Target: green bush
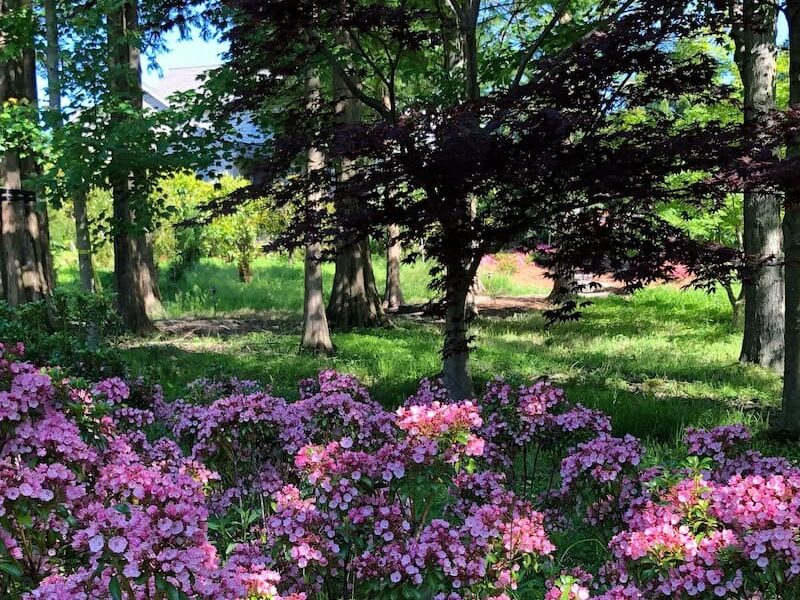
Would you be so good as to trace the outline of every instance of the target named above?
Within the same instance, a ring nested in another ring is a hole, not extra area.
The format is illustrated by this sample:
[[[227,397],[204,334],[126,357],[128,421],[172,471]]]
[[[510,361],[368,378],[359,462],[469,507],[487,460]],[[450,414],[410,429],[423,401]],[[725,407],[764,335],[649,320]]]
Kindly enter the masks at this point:
[[[0,302],[0,342],[13,344],[21,341],[25,346],[27,359],[37,364],[59,365],[66,374],[93,378],[124,374],[125,369],[112,342],[123,331],[122,324],[111,302],[106,297],[79,292],[57,292],[46,300],[25,304],[12,308],[4,302]]]

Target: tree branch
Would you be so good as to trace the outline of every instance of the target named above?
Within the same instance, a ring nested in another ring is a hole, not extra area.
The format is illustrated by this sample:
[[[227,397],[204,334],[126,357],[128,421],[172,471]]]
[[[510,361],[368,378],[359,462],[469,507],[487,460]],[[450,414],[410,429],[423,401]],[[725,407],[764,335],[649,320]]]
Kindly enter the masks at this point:
[[[533,44],[528,49],[523,56],[521,60],[512,84],[511,89],[515,89],[519,86],[528,65],[532,59],[541,47],[546,39],[566,13],[572,0],[563,0],[554,13],[552,18]]]
[[[367,95],[363,91],[352,79],[341,64],[329,49],[322,45],[321,52],[325,58],[340,77],[352,95],[366,106],[372,109],[387,120],[391,120],[392,116],[388,109],[379,101]]]
[[[348,28],[348,32],[351,40],[352,40],[355,47],[366,63],[374,70],[375,74],[382,83],[388,85],[388,78],[379,66],[371,57],[352,30]]]

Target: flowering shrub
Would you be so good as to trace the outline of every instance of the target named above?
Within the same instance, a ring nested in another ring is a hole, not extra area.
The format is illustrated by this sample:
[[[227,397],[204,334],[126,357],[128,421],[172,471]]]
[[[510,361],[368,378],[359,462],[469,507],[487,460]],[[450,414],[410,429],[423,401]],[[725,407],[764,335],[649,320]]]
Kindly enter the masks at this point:
[[[24,347],[0,347],[0,593],[9,599],[274,600],[417,598],[440,600],[727,598],[741,600],[800,596],[800,471],[786,459],[763,456],[749,448],[749,432],[740,426],[686,431],[687,459],[678,465],[643,466],[647,456],[638,439],[613,436],[607,415],[568,402],[562,391],[543,381],[518,388],[494,379],[479,399],[454,402],[436,381],[428,381],[394,413],[384,409],[355,378],[329,371],[302,382],[297,403],[274,397],[251,382],[197,382],[182,400],[167,404],[158,387],[111,378],[88,385],[57,378],[24,361]],[[604,549],[594,561],[578,551],[587,527],[593,532],[592,543]],[[549,477],[537,478],[537,461],[550,467]]]

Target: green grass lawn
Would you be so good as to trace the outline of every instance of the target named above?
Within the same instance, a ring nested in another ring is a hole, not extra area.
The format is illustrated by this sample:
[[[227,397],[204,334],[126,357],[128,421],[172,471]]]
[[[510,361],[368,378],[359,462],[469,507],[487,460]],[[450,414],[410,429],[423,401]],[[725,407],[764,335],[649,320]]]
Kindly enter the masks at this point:
[[[723,296],[665,286],[645,290],[629,298],[613,297],[596,300],[580,321],[548,327],[539,313],[526,313],[506,318],[479,318],[472,329],[476,337],[472,368],[479,386],[497,374],[518,382],[541,376],[553,377],[577,401],[611,413],[618,433],[626,432],[669,444],[686,425],[710,426],[743,421],[760,430],[779,403],[780,381],[774,374],[737,363],[741,333],[731,327],[728,306]],[[168,394],[175,397],[185,383],[203,375],[234,375],[269,383],[278,394],[295,397],[297,381],[327,367],[358,375],[385,405],[397,405],[414,390],[418,379],[436,374],[439,364],[439,324],[397,317],[389,328],[333,335],[338,354],[330,359],[298,354],[300,282],[293,274],[299,266],[266,261],[259,265],[259,273],[274,276],[236,295],[237,285],[228,278],[218,285],[221,311],[252,312],[251,303],[262,309],[264,330],[211,336],[175,335],[126,342],[122,351],[135,374],[147,374],[166,384]],[[189,275],[187,290],[166,290],[165,297],[170,315],[207,314],[199,300],[194,309],[187,298],[226,271],[215,263],[206,263]],[[425,299],[424,272],[418,267],[404,275],[412,299]]]
[[[650,288],[633,296],[596,299],[579,321],[548,327],[540,313],[522,313],[508,318],[480,317],[471,329],[475,336],[472,369],[479,387],[496,374],[517,382],[543,376],[551,377],[567,390],[572,399],[611,413],[617,430],[670,444],[686,425],[708,426],[743,421],[762,430],[780,401],[780,379],[772,373],[737,363],[742,333],[730,324],[730,308],[724,296],[663,286]],[[124,342],[121,352],[135,374],[146,374],[163,383],[169,396],[176,397],[186,383],[201,376],[234,375],[269,383],[278,394],[295,397],[297,381],[328,367],[358,375],[388,407],[401,403],[423,377],[435,375],[439,367],[440,326],[432,322],[396,317],[388,328],[333,335],[337,350],[335,357],[323,358],[298,354],[302,283],[302,261],[272,254],[256,261],[252,284],[239,284],[234,266],[206,259],[177,284],[162,277],[162,291],[167,318],[189,319],[214,315],[212,288],[216,288],[216,314],[220,317],[253,317],[249,331],[208,336],[185,333]],[[407,301],[420,304],[430,298],[426,264],[404,265],[402,279]],[[497,274],[483,280],[490,295],[542,295],[549,290],[520,285],[510,276]],[[375,271],[381,291],[384,283],[385,262],[376,257]],[[61,284],[74,285],[75,273],[64,267],[59,272]],[[332,281],[332,265],[325,265],[325,283]],[[110,286],[109,273],[100,274]]]
[[[267,311],[282,311],[299,314],[302,310],[303,286],[303,264],[301,254],[290,259],[283,255],[267,255],[256,260],[253,266],[253,280],[249,285],[239,282],[235,266],[216,259],[204,259],[178,282],[171,281],[167,275],[169,269],[163,269],[160,284],[166,316],[170,318],[247,315]],[[418,304],[426,302],[433,296],[428,287],[430,280],[427,263],[419,262],[411,265],[403,265],[402,274],[403,289],[407,303]],[[550,288],[519,284],[511,274],[495,274],[482,279],[487,294],[494,296],[526,296],[547,294]],[[58,270],[59,285],[67,288],[78,286],[78,276],[71,256],[63,259]],[[378,290],[382,293],[385,285],[386,266],[383,257],[375,256],[374,268]],[[111,271],[101,268],[98,275],[105,289],[112,289]],[[329,263],[323,266],[324,280],[328,286],[333,280],[334,266]]]

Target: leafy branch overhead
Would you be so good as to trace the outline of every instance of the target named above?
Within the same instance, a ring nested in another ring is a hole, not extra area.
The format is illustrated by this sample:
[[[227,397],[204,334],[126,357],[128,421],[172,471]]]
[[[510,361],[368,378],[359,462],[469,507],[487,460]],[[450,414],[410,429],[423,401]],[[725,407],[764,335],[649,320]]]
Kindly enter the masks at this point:
[[[482,256],[516,240],[532,244],[544,234],[559,237],[563,260],[574,263],[582,255],[585,270],[613,269],[633,286],[665,275],[663,255],[678,252],[695,267],[710,255],[660,219],[655,210],[663,202],[679,199],[695,204],[721,201],[722,190],[699,181],[683,188],[665,184],[672,175],[688,171],[712,172],[743,153],[735,125],[711,120],[700,128],[681,126],[677,103],[712,105],[727,100],[731,90],[713,80],[718,68],[713,57],[700,53],[678,56],[672,49],[676,40],[704,36],[719,23],[715,11],[689,12],[683,2],[611,2],[575,13],[569,26],[572,40],[554,36],[567,8],[540,17],[541,35],[514,55],[509,52],[503,71],[514,76],[506,86],[501,75],[480,82],[483,96],[467,101],[464,92],[448,99],[437,89],[419,87],[419,80],[445,74],[435,55],[448,51],[448,41],[435,25],[452,26],[426,4],[402,3],[382,11],[374,2],[238,3],[237,24],[229,33],[234,50],[227,70],[236,74],[233,106],[254,111],[266,120],[275,117],[276,105],[290,87],[297,89],[296,103],[286,103],[285,121],[272,121],[277,133],[268,160],[262,164],[265,179],[252,192],[273,195],[290,204],[303,197],[309,179],[296,176],[304,150],[312,143],[324,148],[332,158],[357,160],[360,169],[345,185],[326,186],[331,202],[339,195],[363,199],[349,215],[332,214],[317,225],[328,239],[394,223],[404,224],[407,237],[425,238],[428,254],[446,261],[454,251],[472,270]],[[290,76],[312,60],[364,81],[358,99],[379,87],[386,98],[370,96],[373,119],[351,127],[333,123],[327,106],[311,114],[300,101],[300,78]],[[367,44],[379,37],[387,62],[395,58],[396,72],[416,72],[417,78],[391,79]],[[335,47],[335,30],[345,26],[359,42],[346,50]],[[299,224],[284,243],[300,245],[305,225]],[[474,217],[464,212],[464,200],[472,195],[479,199]],[[297,32],[309,31],[310,44],[297,43]],[[585,257],[603,257],[603,264],[587,261]]]

